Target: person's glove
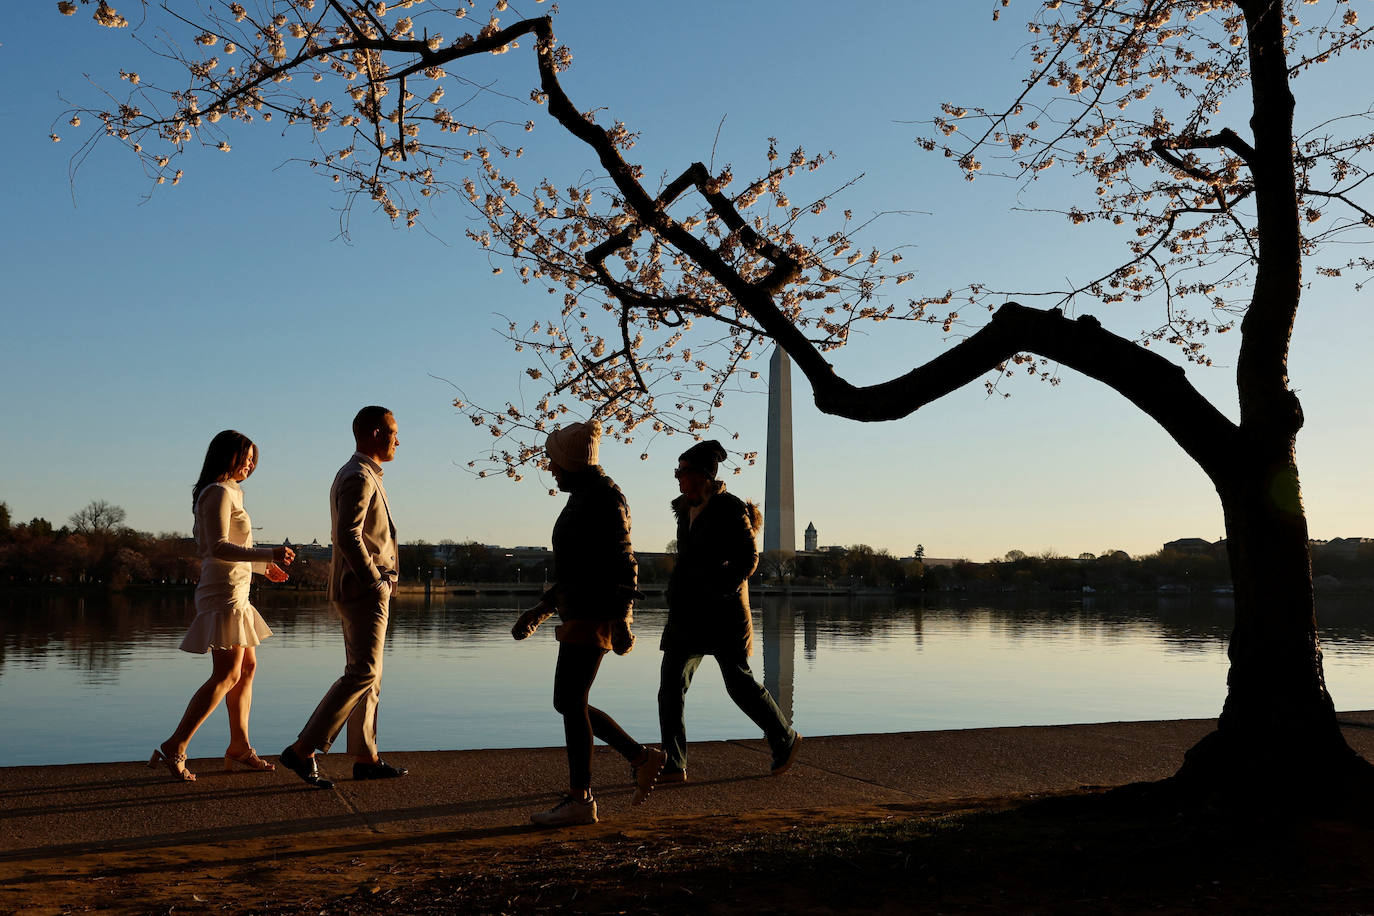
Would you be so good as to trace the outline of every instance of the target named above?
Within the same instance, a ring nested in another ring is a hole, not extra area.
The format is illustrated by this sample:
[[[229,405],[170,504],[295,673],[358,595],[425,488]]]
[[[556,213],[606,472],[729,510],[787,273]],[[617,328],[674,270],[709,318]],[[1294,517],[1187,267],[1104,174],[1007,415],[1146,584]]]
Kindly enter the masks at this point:
[[[512,628],[512,635],[514,639],[519,640],[525,639],[532,635],[541,624],[551,616],[551,612],[542,603],[522,613]]]
[[[632,649],[636,640],[630,629],[629,621],[624,619],[613,622],[611,636],[612,648],[616,655],[627,655]]]

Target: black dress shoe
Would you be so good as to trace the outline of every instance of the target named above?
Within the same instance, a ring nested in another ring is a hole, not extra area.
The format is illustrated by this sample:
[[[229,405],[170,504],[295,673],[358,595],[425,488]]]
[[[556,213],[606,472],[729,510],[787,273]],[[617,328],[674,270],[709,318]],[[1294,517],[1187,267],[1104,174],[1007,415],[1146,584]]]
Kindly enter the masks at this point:
[[[297,775],[306,783],[318,789],[329,789],[333,788],[334,783],[319,771],[317,758],[313,756],[302,759],[294,750],[293,746],[287,746],[279,756],[280,762]]]
[[[353,780],[369,780],[397,778],[407,775],[409,769],[391,765],[380,759],[374,763],[355,762],[353,766]]]

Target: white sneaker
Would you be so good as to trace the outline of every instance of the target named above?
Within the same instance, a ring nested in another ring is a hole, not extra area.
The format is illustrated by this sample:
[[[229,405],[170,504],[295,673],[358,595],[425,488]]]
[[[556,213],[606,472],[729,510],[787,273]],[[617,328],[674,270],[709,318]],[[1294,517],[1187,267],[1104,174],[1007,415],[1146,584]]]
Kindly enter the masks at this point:
[[[529,817],[533,823],[540,826],[555,827],[585,825],[597,823],[597,811],[595,799],[589,796],[585,801],[565,794],[560,802],[549,810],[532,813]]]

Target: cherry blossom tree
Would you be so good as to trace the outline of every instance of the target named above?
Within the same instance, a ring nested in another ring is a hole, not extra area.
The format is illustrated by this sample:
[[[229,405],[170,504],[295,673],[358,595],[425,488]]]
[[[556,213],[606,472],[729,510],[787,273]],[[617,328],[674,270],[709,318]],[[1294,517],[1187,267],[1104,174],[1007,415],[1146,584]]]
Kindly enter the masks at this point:
[[[1365,778],[1369,767],[1346,746],[1324,681],[1295,451],[1303,411],[1287,379],[1288,350],[1305,274],[1362,277],[1372,262],[1348,242],[1368,242],[1374,222],[1366,196],[1374,114],[1368,106],[1298,128],[1292,84],[1333,59],[1368,52],[1372,39],[1349,0],[1030,0],[1029,72],[1012,100],[998,109],[947,103],[919,142],[927,152],[948,158],[969,179],[994,172],[1029,183],[1057,168],[1079,181],[1088,202],[1061,210],[1070,222],[1125,237],[1122,258],[1038,308],[1011,301],[1031,296],[978,284],[903,299],[895,289],[910,280],[899,251],[863,244],[865,225],[839,207],[844,187],[796,196],[829,157],[769,145],[761,174],[748,178],[694,161],[656,180],[628,158],[637,137],[631,127],[575,104],[559,80],[573,60],[547,16],[502,24],[504,0],[471,33],[447,39],[441,31],[477,15],[473,2],[342,0],[204,0],[195,6],[144,0],[132,22],[151,36],[145,47],[181,69],[177,86],[154,85],[129,68],[123,98],[63,115],[73,127],[94,126],[88,142],[114,137],[134,151],[155,184],[178,183],[183,153],[194,143],[229,150],[229,130],[275,119],[310,135],[313,167],[396,222],[416,224],[431,196],[454,190],[481,216],[471,240],[509,259],[520,282],[554,295],[555,305],[528,327],[512,323],[508,334],[548,392],[532,406],[512,402],[492,411],[456,401],[496,442],[487,467],[516,477],[540,456],[541,433],[570,411],[591,412],[621,441],[705,432],[760,348],[779,345],[806,376],[820,410],[863,422],[898,419],[963,386],[979,382],[996,391],[1012,373],[1050,378],[1063,366],[1107,384],[1155,420],[1214,482],[1222,504],[1236,598],[1228,695],[1215,732],[1190,752],[1180,777],[1201,785],[1235,784],[1239,775],[1262,780]],[[600,163],[594,176],[521,183],[513,169],[533,120],[469,115],[483,87],[463,74],[484,56],[516,53],[510,67],[530,75],[529,99]],[[939,356],[876,385],[857,385],[837,374],[827,358],[863,322],[934,324],[958,340]],[[1238,326],[1238,421],[1231,420],[1192,385],[1179,362],[1209,363],[1207,340]],[[1161,318],[1142,331],[1117,335],[1084,310],[1092,304],[1152,303]],[[61,13],[88,11],[106,28],[131,24],[104,0],[62,0]],[[996,20],[1011,0],[989,0]]]

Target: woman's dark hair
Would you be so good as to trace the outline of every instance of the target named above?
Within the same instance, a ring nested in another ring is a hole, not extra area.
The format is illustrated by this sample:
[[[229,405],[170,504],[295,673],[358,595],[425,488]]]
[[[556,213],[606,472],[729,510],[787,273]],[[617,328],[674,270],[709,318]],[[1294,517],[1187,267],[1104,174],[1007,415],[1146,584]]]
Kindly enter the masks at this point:
[[[197,499],[206,486],[219,481],[238,469],[256,449],[255,444],[243,434],[233,430],[226,430],[217,434],[210,442],[199,477],[193,488],[192,501],[194,510]]]

